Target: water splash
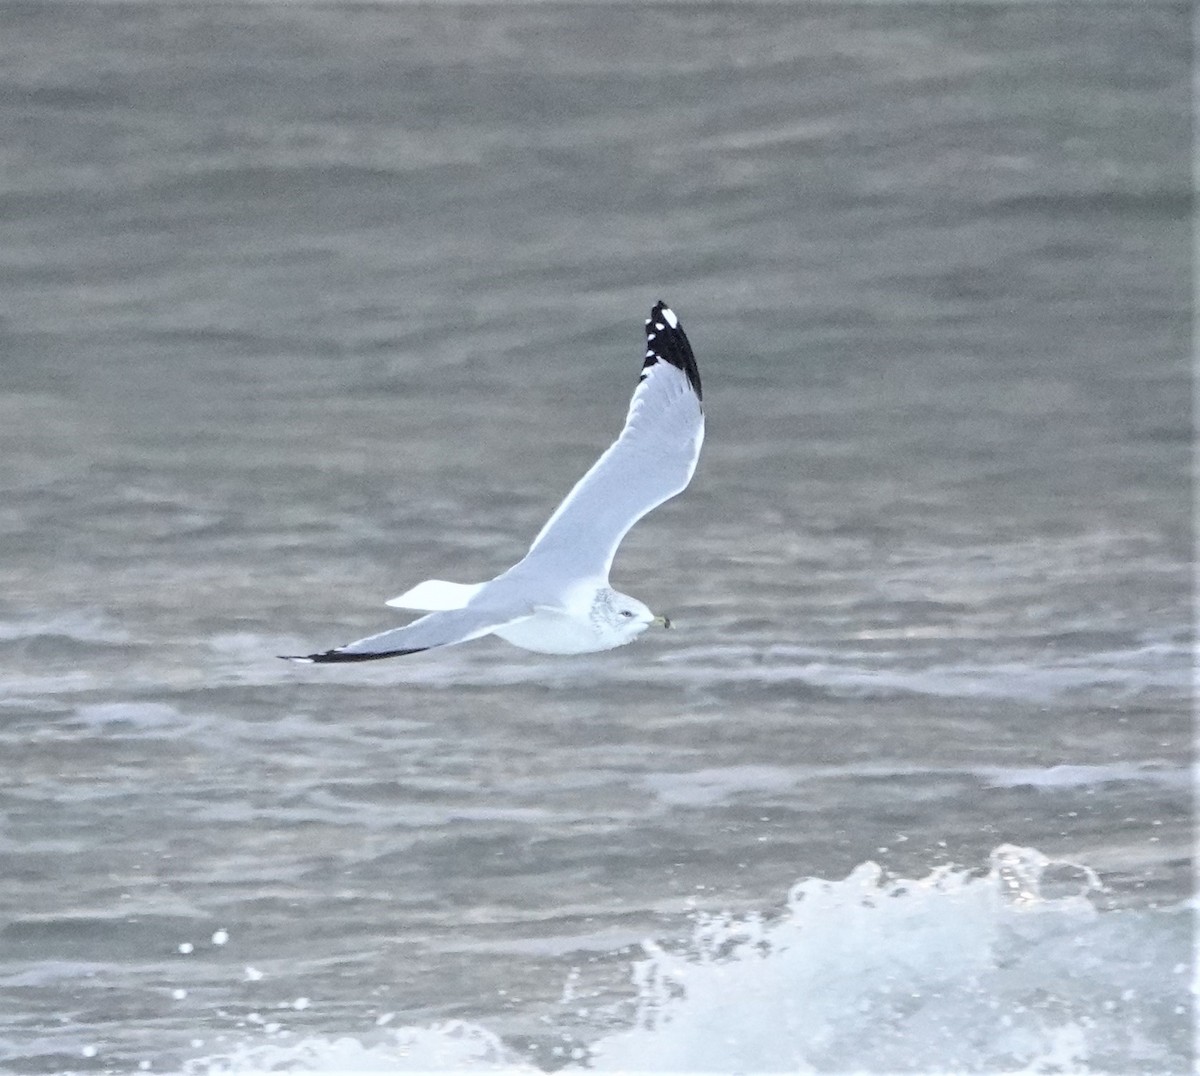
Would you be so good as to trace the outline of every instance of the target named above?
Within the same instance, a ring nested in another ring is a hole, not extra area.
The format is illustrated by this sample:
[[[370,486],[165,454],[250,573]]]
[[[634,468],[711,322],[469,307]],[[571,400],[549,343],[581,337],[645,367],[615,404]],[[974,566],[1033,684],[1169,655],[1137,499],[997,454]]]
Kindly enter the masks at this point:
[[[844,880],[805,879],[793,886],[780,916],[699,916],[687,944],[675,949],[649,941],[631,973],[638,993],[632,1027],[613,1032],[611,1020],[595,1028],[586,1056],[577,1056],[561,1071],[867,1073],[1155,1073],[1189,1070],[1191,1064],[1190,917],[1187,908],[1099,911],[1093,898],[1103,887],[1092,869],[1008,843],[993,850],[986,872],[940,867],[919,879],[893,877],[872,861],[859,865]],[[361,1037],[310,1037],[298,1042],[248,1043],[220,1056],[197,1059],[184,1068],[191,1076],[268,1071],[465,1071],[533,1073],[541,1070],[487,1029],[467,1022],[414,1028],[364,1030]]]
[[[640,992],[635,1028],[599,1039],[592,1048],[594,1070],[814,1072],[1162,1072],[1187,1058],[1188,1028],[1174,1005],[1186,991],[1182,976],[1162,975],[1186,949],[1188,925],[1182,915],[1153,922],[1178,934],[1175,958],[1165,934],[1145,935],[1146,913],[1100,913],[1090,899],[1101,883],[1089,868],[1051,859],[1032,849],[1003,844],[992,853],[987,874],[943,867],[918,880],[889,877],[876,863],[863,863],[842,881],[807,879],[794,886],[780,921],[702,917],[686,950],[673,953],[651,943],[633,972]]]

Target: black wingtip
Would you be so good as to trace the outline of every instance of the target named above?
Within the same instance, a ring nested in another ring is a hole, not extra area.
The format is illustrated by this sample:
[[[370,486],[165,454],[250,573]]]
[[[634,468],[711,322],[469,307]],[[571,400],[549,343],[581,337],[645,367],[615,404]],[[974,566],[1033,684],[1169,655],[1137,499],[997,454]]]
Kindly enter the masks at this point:
[[[690,344],[674,311],[661,299],[652,309],[650,318],[646,322],[646,352],[643,368],[643,372],[661,360],[683,371],[697,396],[702,400],[702,390],[699,372]]]
[[[377,660],[423,652],[429,647],[416,648],[377,652],[348,652],[336,649],[308,655],[294,656],[279,655],[282,659],[305,664],[359,662]]]

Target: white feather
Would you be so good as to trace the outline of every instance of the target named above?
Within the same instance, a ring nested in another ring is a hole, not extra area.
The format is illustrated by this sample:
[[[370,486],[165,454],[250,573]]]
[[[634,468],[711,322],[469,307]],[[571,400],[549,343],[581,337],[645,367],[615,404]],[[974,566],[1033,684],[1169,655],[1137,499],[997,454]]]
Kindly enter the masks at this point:
[[[482,589],[485,584],[463,584],[440,580],[427,580],[417,585],[404,593],[385,602],[387,606],[418,611],[447,611],[465,608],[469,601]]]

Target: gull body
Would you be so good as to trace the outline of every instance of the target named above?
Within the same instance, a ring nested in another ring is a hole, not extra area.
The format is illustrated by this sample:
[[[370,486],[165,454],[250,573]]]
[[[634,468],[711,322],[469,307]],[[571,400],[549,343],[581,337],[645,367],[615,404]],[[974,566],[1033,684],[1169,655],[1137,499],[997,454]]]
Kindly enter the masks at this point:
[[[538,653],[569,655],[611,649],[631,642],[653,624],[670,626],[667,617],[654,615],[646,605],[607,586],[594,589],[590,596],[582,588],[577,603],[568,602],[558,607],[537,607],[533,616],[497,629],[494,634],[515,646]]]
[[[612,588],[607,579],[619,542],[638,519],[688,486],[703,442],[704,424],[699,373],[689,344],[675,314],[660,301],[646,321],[646,351],[639,380],[621,434],[555,510],[521,561],[489,582],[470,584],[428,579],[385,604],[428,614],[410,623],[324,652],[288,657],[295,662],[322,663],[375,660],[456,644],[493,634],[520,648],[546,654],[578,654],[611,649],[631,642],[653,624],[670,627],[668,618],[654,615],[645,604]]]

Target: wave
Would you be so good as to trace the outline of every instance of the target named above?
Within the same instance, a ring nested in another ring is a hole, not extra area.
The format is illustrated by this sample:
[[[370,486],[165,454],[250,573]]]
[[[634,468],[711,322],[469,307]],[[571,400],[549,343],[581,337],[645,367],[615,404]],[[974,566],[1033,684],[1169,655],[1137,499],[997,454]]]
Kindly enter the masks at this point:
[[[1190,909],[1100,910],[1095,899],[1103,887],[1090,868],[1048,857],[1033,849],[1004,844],[993,851],[986,872],[939,867],[920,880],[891,877],[874,863],[863,863],[842,880],[807,879],[795,884],[779,917],[698,917],[690,942],[676,950],[648,941],[632,972],[638,995],[632,1026],[597,1025],[588,1045],[544,1060],[555,1071],[818,1073],[1159,1073],[1191,1070]],[[458,1021],[421,1027],[372,1028],[344,1035],[242,1043],[222,1054],[193,1058],[183,1068],[191,1076],[270,1071],[504,1072],[533,1074],[544,1070],[482,1025]]]

